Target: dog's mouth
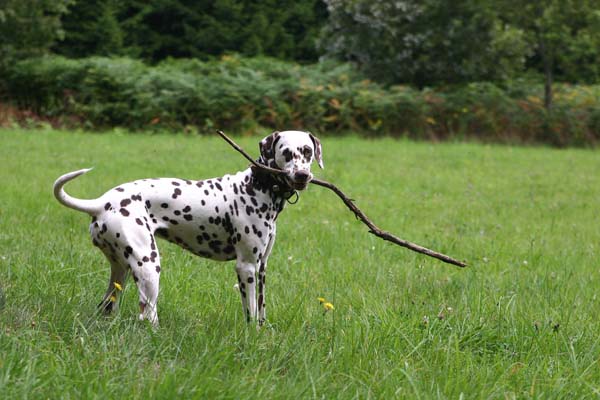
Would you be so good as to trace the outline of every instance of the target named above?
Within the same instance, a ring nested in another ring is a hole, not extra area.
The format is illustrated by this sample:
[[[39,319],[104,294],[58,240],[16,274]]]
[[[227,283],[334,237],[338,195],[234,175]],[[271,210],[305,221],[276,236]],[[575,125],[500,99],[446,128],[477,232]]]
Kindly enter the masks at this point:
[[[304,171],[298,171],[293,175],[287,177],[288,183],[294,190],[302,190],[306,189],[312,178],[312,174],[308,172]]]
[[[306,182],[296,182],[292,184],[292,187],[296,190],[303,190],[307,187],[309,182],[308,181]]]

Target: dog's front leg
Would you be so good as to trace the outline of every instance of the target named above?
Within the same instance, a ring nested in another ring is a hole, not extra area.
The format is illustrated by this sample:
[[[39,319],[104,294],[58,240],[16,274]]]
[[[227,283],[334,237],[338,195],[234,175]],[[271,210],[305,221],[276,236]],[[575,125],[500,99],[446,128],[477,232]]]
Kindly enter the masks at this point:
[[[266,298],[265,294],[266,284],[266,274],[267,262],[275,241],[275,229],[273,229],[273,233],[269,235],[269,241],[267,245],[265,253],[259,261],[258,278],[258,295],[257,299],[258,303],[257,305],[258,311],[258,321],[259,325],[263,325],[266,320]]]
[[[256,319],[256,315],[256,268],[256,264],[254,263],[247,262],[241,259],[237,259],[236,269],[243,310],[245,314],[248,323],[249,322]]]

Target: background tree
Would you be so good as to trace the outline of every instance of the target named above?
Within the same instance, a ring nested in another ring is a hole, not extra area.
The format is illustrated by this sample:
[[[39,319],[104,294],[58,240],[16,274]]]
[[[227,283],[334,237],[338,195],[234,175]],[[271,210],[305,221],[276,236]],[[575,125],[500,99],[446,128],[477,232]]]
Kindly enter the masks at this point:
[[[531,50],[532,55],[528,60],[528,66],[543,73],[544,77],[545,97],[544,102],[547,109],[551,108],[553,100],[553,93],[552,86],[555,76],[573,82],[597,82],[600,78],[600,0],[541,0],[533,2],[525,2],[514,0],[502,0],[498,3],[503,19],[522,31]]]
[[[118,18],[120,8],[118,0],[88,0],[82,1],[74,0],[62,19],[65,33],[63,40],[55,44],[54,51],[69,57],[81,57],[91,55],[101,55],[105,56],[122,54],[124,33],[121,28]]]
[[[61,16],[67,12],[67,6],[71,4],[73,0],[3,0],[0,4],[0,68],[16,59],[39,55],[47,52],[55,41],[64,37],[61,21]]]
[[[123,53],[153,61],[158,61],[168,57],[193,57],[204,58],[230,52],[236,52],[248,55],[264,55],[299,61],[316,61],[318,57],[316,42],[321,28],[327,17],[326,5],[319,0],[266,0],[262,1],[240,0],[98,0],[79,1],[70,8],[71,12],[65,18],[66,39],[55,47],[57,52],[73,57],[81,57],[96,54],[118,54]]]
[[[383,0],[326,0],[330,16],[323,33],[322,47],[327,55],[355,62],[374,79],[389,83],[410,83],[422,87],[428,85],[495,79],[509,75],[523,67],[524,40],[518,32],[501,23],[492,2],[469,0],[458,0],[451,2],[435,0],[397,1],[391,2]]]

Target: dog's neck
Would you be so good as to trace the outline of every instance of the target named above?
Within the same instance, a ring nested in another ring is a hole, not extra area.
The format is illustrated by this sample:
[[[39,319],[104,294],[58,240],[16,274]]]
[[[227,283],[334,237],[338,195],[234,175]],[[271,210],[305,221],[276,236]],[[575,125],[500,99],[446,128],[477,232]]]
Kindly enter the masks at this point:
[[[269,194],[273,203],[278,211],[282,210],[286,201],[298,194],[297,191],[289,185],[287,181],[281,177],[259,169],[255,167],[250,167],[251,179],[252,184],[255,189]],[[269,166],[273,168],[277,168],[274,162],[268,163],[261,157],[256,161],[260,164]]]

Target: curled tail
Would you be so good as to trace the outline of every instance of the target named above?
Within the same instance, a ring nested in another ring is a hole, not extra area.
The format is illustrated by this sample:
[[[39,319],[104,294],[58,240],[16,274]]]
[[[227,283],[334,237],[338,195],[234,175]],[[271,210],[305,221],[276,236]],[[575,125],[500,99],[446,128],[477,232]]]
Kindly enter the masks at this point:
[[[92,169],[83,169],[65,174],[58,178],[55,182],[53,187],[54,189],[54,194],[57,200],[62,204],[67,207],[93,215],[94,215],[101,211],[102,207],[99,203],[97,199],[87,200],[74,198],[66,193],[63,189],[63,187],[66,183],[75,178],[86,173]]]

